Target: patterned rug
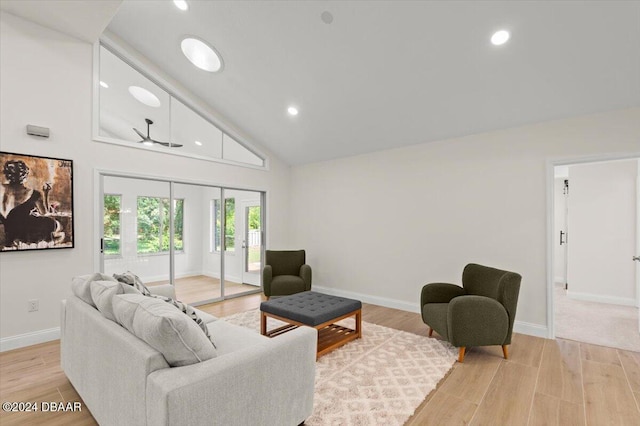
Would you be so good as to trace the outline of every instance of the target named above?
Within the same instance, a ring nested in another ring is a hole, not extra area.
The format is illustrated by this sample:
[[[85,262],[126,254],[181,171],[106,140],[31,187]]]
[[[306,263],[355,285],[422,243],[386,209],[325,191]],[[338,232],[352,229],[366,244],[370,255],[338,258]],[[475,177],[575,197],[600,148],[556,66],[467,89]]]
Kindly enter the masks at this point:
[[[449,343],[401,331],[362,321],[363,337],[325,355],[318,360],[316,366],[314,409],[312,416],[304,422],[306,426],[323,425],[403,425],[427,396],[452,367],[457,357],[457,351]],[[259,333],[259,309],[233,315],[223,318],[228,322],[249,328]],[[269,317],[268,330],[284,324]],[[345,326],[354,327],[354,319],[347,319],[338,323]]]

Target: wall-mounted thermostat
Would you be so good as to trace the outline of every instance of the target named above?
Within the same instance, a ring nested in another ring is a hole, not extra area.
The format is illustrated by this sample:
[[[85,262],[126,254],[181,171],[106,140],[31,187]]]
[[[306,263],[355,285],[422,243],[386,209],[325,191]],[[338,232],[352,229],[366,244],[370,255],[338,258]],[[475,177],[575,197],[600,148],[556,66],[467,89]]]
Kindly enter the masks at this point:
[[[48,138],[50,134],[50,129],[46,127],[42,127],[33,125],[27,125],[26,128],[27,134],[30,135],[41,137]]]

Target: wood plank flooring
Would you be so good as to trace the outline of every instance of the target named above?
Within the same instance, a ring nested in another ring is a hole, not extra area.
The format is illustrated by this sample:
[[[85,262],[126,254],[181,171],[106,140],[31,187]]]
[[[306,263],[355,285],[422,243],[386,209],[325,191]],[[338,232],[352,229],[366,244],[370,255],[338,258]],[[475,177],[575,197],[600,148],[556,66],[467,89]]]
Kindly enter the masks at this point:
[[[203,275],[196,275],[175,279],[175,286],[176,299],[189,304],[196,304],[201,301],[215,299],[221,297],[221,283],[220,279]],[[225,280],[225,295],[229,296],[247,292],[255,291],[261,287]],[[145,284],[149,287],[157,285],[168,284],[170,281],[157,281]]]
[[[501,347],[470,348],[463,364],[456,363],[448,375],[419,407],[413,417],[406,423],[410,426],[437,425],[591,425],[640,425],[640,353],[620,350],[566,340],[551,340],[516,334],[510,347],[510,360],[503,360]],[[0,401],[58,402],[81,401],[59,366],[59,340],[16,350],[0,353]],[[81,413],[12,413],[0,412],[0,425],[96,425],[87,407],[83,404]],[[410,332],[427,337],[427,329],[418,314],[372,305],[364,304],[362,311],[364,321]],[[256,294],[199,307],[207,312],[220,317],[257,308],[263,299],[262,295]]]

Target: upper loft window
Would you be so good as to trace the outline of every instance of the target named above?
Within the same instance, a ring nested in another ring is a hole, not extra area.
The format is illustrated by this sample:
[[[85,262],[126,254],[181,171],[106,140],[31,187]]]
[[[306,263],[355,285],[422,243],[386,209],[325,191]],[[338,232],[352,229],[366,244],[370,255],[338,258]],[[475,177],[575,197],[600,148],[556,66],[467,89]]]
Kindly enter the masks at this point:
[[[182,96],[180,100],[176,95],[157,82],[159,78],[151,79],[140,69],[135,68],[101,43],[96,49],[96,58],[95,65],[98,71],[95,83],[94,120],[94,139],[101,142],[108,142],[184,156],[239,165],[254,168],[266,168],[266,157],[215,125],[206,113],[189,104],[190,100]]]

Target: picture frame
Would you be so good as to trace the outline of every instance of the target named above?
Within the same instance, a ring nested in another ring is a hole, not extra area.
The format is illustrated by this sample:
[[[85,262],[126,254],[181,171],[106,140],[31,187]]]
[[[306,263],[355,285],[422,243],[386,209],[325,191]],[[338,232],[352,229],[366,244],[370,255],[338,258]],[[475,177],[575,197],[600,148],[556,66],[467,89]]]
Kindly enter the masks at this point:
[[[73,160],[0,151],[0,253],[23,251],[74,248],[74,244]]]

